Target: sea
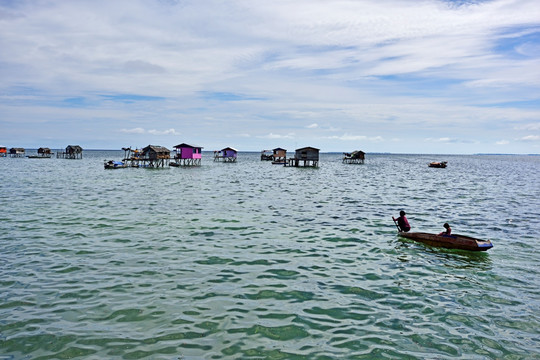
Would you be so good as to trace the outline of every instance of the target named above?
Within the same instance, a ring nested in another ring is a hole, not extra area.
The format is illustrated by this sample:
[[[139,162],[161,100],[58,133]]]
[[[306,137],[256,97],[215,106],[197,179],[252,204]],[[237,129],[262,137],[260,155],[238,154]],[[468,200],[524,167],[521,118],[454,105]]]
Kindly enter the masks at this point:
[[[340,153],[321,153],[318,168],[285,167],[260,160],[260,153],[240,152],[236,163],[214,162],[212,154],[204,152],[201,167],[150,169],[146,168],[104,169],[104,160],[122,160],[123,151],[84,151],[82,160],[56,159],[0,158],[0,360],[23,359],[529,359],[540,359],[540,155],[421,155],[367,154],[365,164],[344,164]],[[413,231],[440,233],[446,221],[455,233],[491,240],[495,246],[486,253],[437,248],[399,237],[392,217],[405,210]],[[446,169],[428,168],[430,161],[448,161]]]

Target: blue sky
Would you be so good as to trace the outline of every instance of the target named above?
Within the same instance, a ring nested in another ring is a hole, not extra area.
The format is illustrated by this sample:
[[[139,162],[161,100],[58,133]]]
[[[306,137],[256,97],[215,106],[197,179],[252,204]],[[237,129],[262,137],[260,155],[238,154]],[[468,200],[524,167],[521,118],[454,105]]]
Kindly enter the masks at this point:
[[[281,147],[291,150],[305,146],[315,146],[326,152],[361,150],[371,152],[468,154],[473,153],[540,153],[540,2],[536,0],[450,1],[423,0],[273,0],[150,0],[0,1],[0,146],[63,148],[69,144],[78,144],[87,149],[118,149],[124,146],[142,147],[151,144],[169,147],[182,142],[197,144],[210,151],[228,146],[247,151]]]

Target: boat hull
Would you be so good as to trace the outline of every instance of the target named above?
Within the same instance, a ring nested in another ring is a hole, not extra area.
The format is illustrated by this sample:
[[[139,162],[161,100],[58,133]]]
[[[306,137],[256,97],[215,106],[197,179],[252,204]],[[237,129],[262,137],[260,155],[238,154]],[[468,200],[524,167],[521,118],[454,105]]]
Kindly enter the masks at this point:
[[[104,165],[104,169],[116,169],[125,168],[128,166],[124,163],[115,161],[110,160],[112,161],[105,162]]]
[[[446,168],[447,166],[447,162],[433,162],[427,165],[430,167],[437,168]]]
[[[493,245],[490,240],[482,240],[462,235],[440,235],[417,232],[399,232],[399,236],[421,242],[432,246],[473,251],[486,251],[494,246]]]

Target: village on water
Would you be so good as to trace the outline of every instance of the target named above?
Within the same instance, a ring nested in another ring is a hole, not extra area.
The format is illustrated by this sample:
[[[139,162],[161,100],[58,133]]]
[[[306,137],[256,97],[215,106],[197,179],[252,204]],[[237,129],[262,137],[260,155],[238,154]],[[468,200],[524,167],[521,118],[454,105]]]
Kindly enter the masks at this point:
[[[163,146],[155,145],[149,145],[141,149],[123,148],[124,156],[122,160],[105,160],[104,169],[137,168],[184,167],[201,166],[202,154],[203,147],[182,143],[173,147],[174,152]],[[273,164],[294,167],[319,167],[319,149],[314,147],[304,147],[295,150],[293,157],[287,157],[287,150],[282,148],[261,151],[261,161],[269,161]],[[22,157],[40,159],[52,158],[54,154],[50,148],[42,147],[31,155],[26,155],[25,149],[15,147],[8,149],[4,146],[0,146],[0,157],[13,157],[18,158]],[[214,162],[235,163],[238,158],[238,149],[227,147],[213,152],[213,158]],[[65,149],[56,151],[56,157],[66,159],[82,159],[83,153],[82,147],[78,145],[68,145]],[[363,164],[365,159],[365,152],[358,150],[348,153],[344,153],[343,163],[354,164]]]
[[[122,148],[124,155],[122,160],[104,160],[104,169],[139,168],[190,167],[201,166],[202,154],[203,147],[182,143],[175,146],[173,155],[168,148],[156,145],[149,145],[141,149],[133,149],[129,147]],[[419,232],[408,233],[410,226],[407,230],[397,223],[403,218],[406,212],[402,211],[401,217],[394,220],[400,236],[408,238],[434,246],[474,251],[485,251],[493,247],[491,240],[484,240],[462,235],[456,235],[448,233],[439,235]],[[314,147],[304,147],[296,149],[293,156],[287,158],[287,150],[282,148],[261,151],[260,161],[269,161],[273,164],[291,167],[306,167],[317,168],[319,164],[319,149]],[[41,147],[31,155],[26,155],[25,148],[9,148],[9,156],[15,158],[23,157],[45,159],[53,157],[53,153],[50,148]],[[236,163],[238,158],[238,149],[227,147],[213,152],[213,162]],[[64,159],[82,159],[83,153],[82,147],[78,145],[68,145],[65,150],[56,151],[56,157]],[[358,150],[348,153],[343,153],[342,162],[346,164],[363,164],[365,159],[365,152]],[[437,168],[445,168],[448,162],[431,162],[427,166]],[[0,157],[8,157],[8,149],[0,145]]]

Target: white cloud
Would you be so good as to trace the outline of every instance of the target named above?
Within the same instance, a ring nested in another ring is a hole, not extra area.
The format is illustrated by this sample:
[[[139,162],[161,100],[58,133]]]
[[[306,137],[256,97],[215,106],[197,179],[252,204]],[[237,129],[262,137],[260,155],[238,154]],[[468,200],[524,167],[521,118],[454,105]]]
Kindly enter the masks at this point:
[[[454,142],[456,141],[448,137],[443,137],[441,138],[426,138],[425,141],[428,142],[433,142],[438,143],[436,142],[443,143]]]
[[[382,136],[374,136],[370,137],[362,135],[355,135],[346,134],[339,136],[335,136],[325,137],[323,138],[329,139],[333,139],[341,141],[363,141],[376,142],[380,142],[384,140]]]
[[[174,128],[170,128],[170,129],[159,131],[161,130],[154,130],[156,129],[148,130],[149,135],[150,134],[155,135],[179,135],[179,134]]]
[[[317,128],[319,125],[317,123],[313,123],[309,125],[306,127],[312,129],[314,128]]]
[[[527,135],[529,136],[522,137],[521,140],[526,141],[540,141],[540,136],[538,135]]]
[[[291,133],[283,135],[271,133],[270,134],[261,136],[257,136],[260,138],[275,139],[294,139],[295,134],[293,133]]]
[[[507,140],[499,140],[501,141],[497,141],[496,144],[499,145],[505,145],[509,144],[509,141]]]
[[[520,130],[530,130],[534,131],[536,130],[540,130],[540,120],[539,122],[527,124],[517,126],[513,129]]]
[[[173,128],[172,128],[165,130],[158,130],[154,129],[150,130],[146,130],[143,128],[137,127],[139,128],[125,129],[121,129],[120,131],[124,133],[131,134],[141,134],[162,135],[179,135],[179,133]]]
[[[146,131],[142,128],[133,128],[131,129],[121,129],[120,131],[124,133],[133,134],[144,134],[145,132]]]

